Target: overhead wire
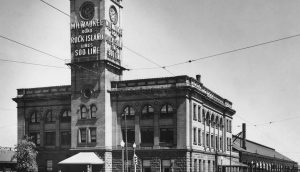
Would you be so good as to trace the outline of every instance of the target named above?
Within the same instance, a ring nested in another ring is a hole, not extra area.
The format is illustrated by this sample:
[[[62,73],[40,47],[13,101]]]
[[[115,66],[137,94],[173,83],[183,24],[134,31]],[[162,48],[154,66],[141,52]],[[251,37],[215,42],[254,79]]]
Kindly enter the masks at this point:
[[[10,60],[6,59],[0,59],[0,61],[9,62],[23,64],[32,65],[46,67],[56,68],[69,69],[65,67],[56,66],[48,65],[36,63],[34,63],[23,61]]]

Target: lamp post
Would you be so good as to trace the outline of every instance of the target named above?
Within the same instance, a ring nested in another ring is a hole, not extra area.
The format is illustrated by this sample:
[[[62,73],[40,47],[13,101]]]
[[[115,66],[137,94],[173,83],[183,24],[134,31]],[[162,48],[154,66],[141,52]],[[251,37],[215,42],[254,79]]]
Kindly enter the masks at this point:
[[[135,153],[136,145],[134,142],[133,147],[134,155],[133,153],[134,167],[134,172],[136,172],[137,158],[137,157]]]
[[[124,172],[124,148],[125,144],[123,140],[122,139],[120,144],[122,149],[122,172]]]

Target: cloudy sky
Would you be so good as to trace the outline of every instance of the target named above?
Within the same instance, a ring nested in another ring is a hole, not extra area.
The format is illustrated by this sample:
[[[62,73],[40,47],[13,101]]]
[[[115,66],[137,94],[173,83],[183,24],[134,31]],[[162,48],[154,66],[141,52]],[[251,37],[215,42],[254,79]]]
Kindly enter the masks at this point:
[[[124,0],[123,22],[124,34],[124,45],[157,63],[163,66],[208,56],[282,38],[300,34],[300,24],[299,19],[300,1],[296,0],[283,1],[279,0],[189,0],[185,1],[179,0]],[[241,129],[240,124],[247,121],[247,138],[273,148],[300,163],[300,133],[300,66],[300,36],[284,40],[219,56],[169,68],[167,69],[175,75],[185,75],[194,76],[201,73],[204,85],[233,102],[233,106],[237,113],[234,118],[234,132],[238,133]],[[0,146],[13,146],[16,142],[16,105],[11,98],[16,97],[16,88],[26,88],[46,86],[65,85],[70,85],[70,70],[65,66],[64,62],[0,38],[0,59],[6,59],[54,66],[60,68],[38,66],[0,61],[0,120]],[[64,59],[70,59],[70,45],[69,18],[65,15],[37,0],[2,0],[0,7],[0,35],[13,39]],[[129,79],[171,76],[171,74],[161,69],[149,70],[136,70],[140,68],[157,67],[128,50],[124,49],[124,64],[127,68],[136,69],[124,73],[124,79]],[[63,11],[69,13],[69,0],[46,0],[51,4]]]

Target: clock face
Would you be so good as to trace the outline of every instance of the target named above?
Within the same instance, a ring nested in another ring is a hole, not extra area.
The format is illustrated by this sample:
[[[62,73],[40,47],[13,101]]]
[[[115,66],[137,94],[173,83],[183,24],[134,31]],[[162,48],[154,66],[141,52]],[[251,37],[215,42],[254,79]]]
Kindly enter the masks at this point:
[[[95,6],[92,2],[88,1],[86,2],[85,2],[81,5],[80,10],[80,15],[82,19],[86,20],[90,20],[94,17],[95,13]]]
[[[113,6],[111,6],[109,10],[109,16],[112,23],[116,25],[118,21],[118,16],[117,9]]]

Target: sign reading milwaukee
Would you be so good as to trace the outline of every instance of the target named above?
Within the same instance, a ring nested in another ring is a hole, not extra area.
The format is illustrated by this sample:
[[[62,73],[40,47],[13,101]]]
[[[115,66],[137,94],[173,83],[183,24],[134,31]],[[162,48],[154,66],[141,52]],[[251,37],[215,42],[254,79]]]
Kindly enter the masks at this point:
[[[100,41],[104,39],[104,36],[100,33],[99,28],[99,27],[103,25],[100,20],[92,20],[90,21],[83,21],[79,22],[71,23],[71,36],[72,54],[76,57],[81,56],[92,55],[96,55],[100,54]]]

